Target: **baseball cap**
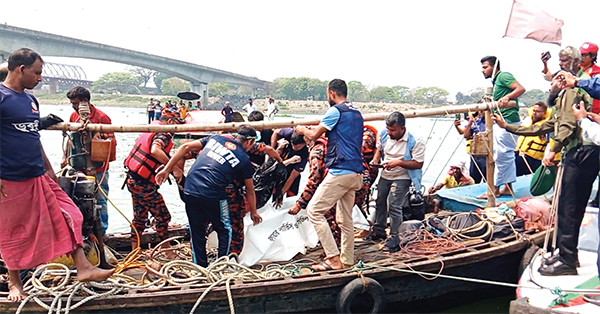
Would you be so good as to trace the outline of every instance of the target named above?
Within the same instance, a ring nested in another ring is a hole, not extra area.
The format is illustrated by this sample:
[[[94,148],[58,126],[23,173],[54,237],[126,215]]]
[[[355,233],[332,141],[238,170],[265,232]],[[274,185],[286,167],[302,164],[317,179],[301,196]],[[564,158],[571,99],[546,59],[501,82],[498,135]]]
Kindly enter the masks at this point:
[[[579,49],[581,54],[592,53],[598,53],[599,48],[598,47],[596,44],[589,42],[585,42]]]
[[[173,109],[171,108],[166,108],[162,109],[161,115],[173,120],[177,123],[181,124],[185,123],[185,120],[181,118],[179,113]]]

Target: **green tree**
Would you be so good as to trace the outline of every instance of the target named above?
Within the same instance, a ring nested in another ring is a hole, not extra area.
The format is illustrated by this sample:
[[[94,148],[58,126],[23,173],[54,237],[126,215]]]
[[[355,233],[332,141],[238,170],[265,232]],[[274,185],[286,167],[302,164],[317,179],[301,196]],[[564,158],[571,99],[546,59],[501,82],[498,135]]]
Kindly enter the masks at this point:
[[[130,73],[124,72],[112,72],[104,75],[94,82],[91,88],[92,92],[116,93],[129,94],[134,94],[139,93],[138,87],[141,83],[141,79],[135,76]]]
[[[166,74],[158,71],[154,77],[154,81],[155,85],[160,92],[162,89],[162,84],[163,80],[173,77],[172,75]]]
[[[418,101],[423,103],[436,104],[441,104],[446,103],[446,98],[449,94],[447,91],[438,87],[423,87],[415,89],[415,95]]]
[[[392,89],[396,93],[397,97],[397,101],[404,103],[410,103],[414,102],[414,95],[413,90],[412,92],[410,88],[403,86],[393,86]]]
[[[396,93],[392,88],[383,86],[377,86],[370,91],[370,101],[379,102],[395,102],[399,99],[398,98]]]
[[[550,92],[545,92],[539,89],[533,89],[527,91],[520,97],[519,98],[519,102],[524,105],[528,107],[533,106],[535,103],[540,101],[544,102],[548,99],[549,93]]]
[[[209,84],[209,95],[210,97],[214,97],[226,95],[235,93],[234,92],[234,90],[229,83],[213,83]],[[237,90],[237,86],[236,85],[235,90]]]
[[[348,99],[352,101],[360,102],[364,102],[369,100],[369,92],[367,88],[361,82],[357,81],[351,81],[349,82],[348,83]]]
[[[188,82],[182,79],[174,77],[172,77],[162,81],[162,85],[161,92],[166,95],[175,95],[179,92],[189,90],[190,86]]]

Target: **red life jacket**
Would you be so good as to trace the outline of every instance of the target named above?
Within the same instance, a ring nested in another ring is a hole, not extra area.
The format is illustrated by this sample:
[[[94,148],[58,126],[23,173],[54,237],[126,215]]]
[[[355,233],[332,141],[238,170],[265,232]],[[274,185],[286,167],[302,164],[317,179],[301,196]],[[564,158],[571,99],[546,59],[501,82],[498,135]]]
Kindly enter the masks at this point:
[[[599,75],[600,73],[600,67],[595,64],[593,64],[586,72],[590,77],[594,77]],[[592,108],[592,112],[598,114],[600,113],[600,100],[596,99],[593,99]]]
[[[156,183],[155,178],[155,171],[162,163],[152,156],[151,153],[152,142],[153,138],[156,133],[142,133],[135,143],[133,148],[123,163],[131,172],[135,173],[142,178],[146,179],[153,183]],[[173,146],[173,142],[171,141],[164,150],[168,155]],[[160,120],[156,120],[151,123],[153,125],[161,125],[163,124]]]

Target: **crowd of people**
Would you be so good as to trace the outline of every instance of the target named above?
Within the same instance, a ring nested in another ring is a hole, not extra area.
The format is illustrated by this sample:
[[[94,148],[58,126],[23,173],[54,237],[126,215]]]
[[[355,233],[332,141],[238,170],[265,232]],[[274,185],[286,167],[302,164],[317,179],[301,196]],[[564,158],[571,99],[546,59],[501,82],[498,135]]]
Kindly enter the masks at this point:
[[[421,191],[426,146],[424,140],[406,128],[406,119],[400,111],[389,114],[381,131],[364,123],[362,115],[347,98],[349,88],[344,80],[334,78],[327,86],[328,108],[319,125],[258,131],[244,123],[234,132],[210,136],[185,143],[173,155],[173,132],[142,133],[124,162],[127,172],[126,185],[132,196],[133,211],[132,248],[139,246],[135,234],[143,232],[152,214],[159,239],[166,239],[171,216],[158,189],[171,175],[177,181],[190,225],[194,263],[207,267],[206,227],[209,222],[218,235],[218,257],[242,250],[244,233],[243,218],[248,212],[254,225],[263,222],[258,210],[253,178],[255,172],[279,167],[283,174],[271,199],[275,207],[281,206],[283,198],[297,195],[298,199],[288,212],[292,216],[305,209],[323,247],[323,260],[311,266],[317,271],[342,269],[354,265],[354,236],[373,241],[384,241],[383,251],[393,252],[399,249],[399,228],[403,221],[424,218],[424,211],[408,202],[409,190]],[[579,49],[567,47],[560,52],[560,71],[549,76],[547,56],[542,55],[545,77],[551,76],[550,100],[532,105],[526,120],[520,121],[518,99],[526,90],[511,74],[500,70],[500,62],[494,55],[480,59],[484,77],[492,79],[494,108],[494,178],[496,195],[513,194],[511,185],[518,175],[530,173],[540,166],[553,167],[560,158],[564,169],[561,194],[558,204],[558,253],[545,261],[539,271],[545,276],[577,274],[577,245],[579,228],[592,187],[599,170],[600,117],[592,99],[600,99],[600,87],[595,64],[598,46],[587,42]],[[95,268],[88,263],[82,251],[81,212],[56,183],[56,176],[42,149],[39,134],[39,106],[35,97],[25,90],[35,87],[41,80],[43,60],[36,52],[23,47],[9,56],[6,78],[0,86],[1,133],[0,142],[3,153],[0,157],[0,222],[3,227],[0,233],[0,251],[10,275],[10,300],[19,301],[25,297],[18,270],[35,267],[65,253],[72,253],[78,268],[78,280],[103,280],[112,275],[112,271]],[[486,157],[473,157],[468,170],[464,161],[451,164],[446,176],[428,190],[431,194],[441,189],[472,184],[484,180]],[[169,100],[163,107],[158,100],[151,99],[147,107],[148,123],[159,125],[182,124],[189,109],[196,109],[191,102],[177,104]],[[73,122],[81,121],[80,106],[87,103],[90,123],[111,124],[110,118],[90,103],[92,97],[86,88],[75,87],[67,95],[75,110],[69,120]],[[376,211],[372,230],[355,235],[352,212],[355,205],[364,212],[367,197],[375,180],[377,185]],[[475,111],[469,115],[467,126],[455,123],[459,133],[469,140],[485,130],[484,114]],[[249,100],[245,108],[250,122],[273,118],[278,109],[271,98],[266,116]],[[99,185],[108,193],[107,163],[98,165],[94,171]],[[104,233],[108,223],[104,200],[97,198]],[[231,122],[233,111],[227,101],[222,110],[225,122]],[[309,170],[308,185],[300,187],[300,177],[307,166]],[[186,159],[196,160],[185,176],[184,165]],[[113,133],[99,133],[100,138],[115,138]],[[64,166],[71,156],[65,156]]]

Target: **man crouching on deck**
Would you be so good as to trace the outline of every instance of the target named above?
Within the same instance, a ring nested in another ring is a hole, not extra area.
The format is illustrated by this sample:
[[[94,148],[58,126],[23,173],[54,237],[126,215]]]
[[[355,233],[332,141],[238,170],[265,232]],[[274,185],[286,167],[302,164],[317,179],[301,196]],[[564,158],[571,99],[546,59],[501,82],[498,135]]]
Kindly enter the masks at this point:
[[[353,107],[351,103],[346,100],[347,94],[347,86],[344,80],[334,79],[329,84],[327,90],[328,101],[331,106],[327,111],[320,124],[314,129],[298,125],[296,132],[304,135],[314,141],[326,132],[328,139],[326,161],[326,166],[329,170],[323,181],[316,191],[307,208],[308,216],[315,228],[326,255],[323,263],[312,265],[313,269],[319,271],[344,268],[345,265],[354,265],[354,233],[352,217],[352,208],[354,204],[355,194],[362,186],[362,173],[364,169],[361,149],[362,145],[363,123],[363,118],[360,112]],[[341,246],[341,255],[336,244],[324,214],[337,203],[337,221],[342,231]]]
[[[0,86],[0,234],[0,252],[9,271],[9,301],[22,301],[26,296],[18,270],[32,268],[45,263],[65,254],[72,254],[77,270],[77,281],[103,281],[112,275],[115,270],[102,270],[91,265],[85,256],[82,247],[82,227],[83,217],[79,209],[56,182],[57,178],[43,150],[38,129],[40,119],[39,105],[35,97],[24,90],[33,89],[42,79],[43,60],[39,54],[27,48],[22,48],[12,53],[9,58],[8,65],[9,72],[7,78]]]

